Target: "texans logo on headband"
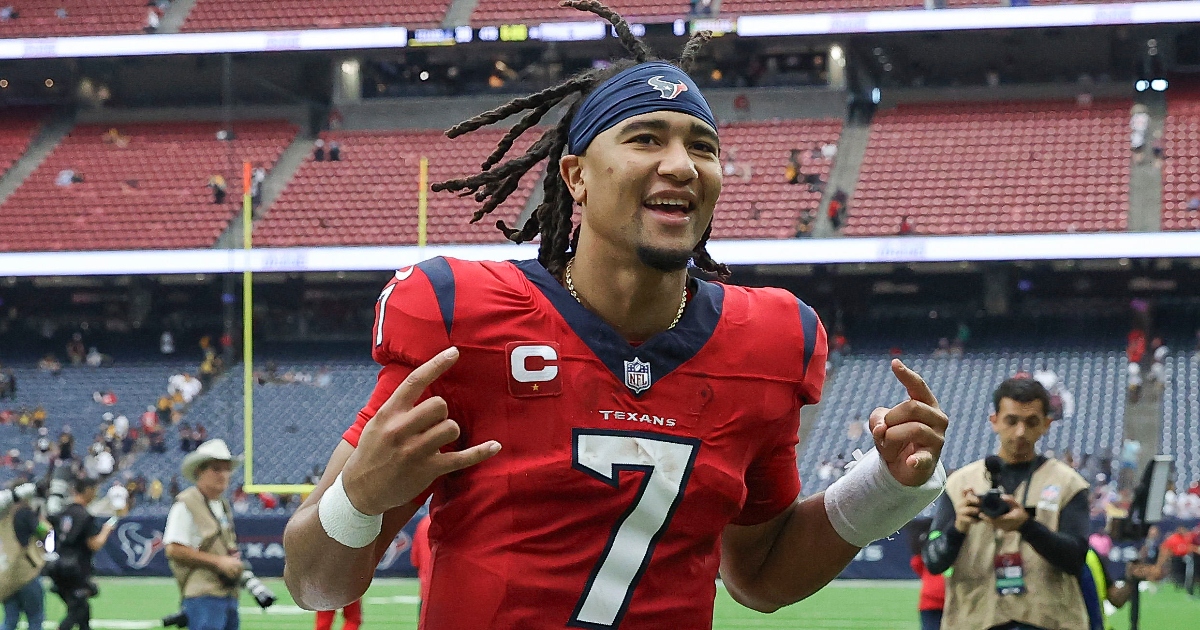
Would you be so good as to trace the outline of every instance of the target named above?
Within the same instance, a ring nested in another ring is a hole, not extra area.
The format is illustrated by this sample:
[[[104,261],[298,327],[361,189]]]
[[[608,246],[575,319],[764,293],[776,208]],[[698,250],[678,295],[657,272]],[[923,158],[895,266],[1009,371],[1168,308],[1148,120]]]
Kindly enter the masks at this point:
[[[671,100],[675,99],[680,94],[688,90],[687,85],[682,82],[675,83],[664,80],[663,76],[659,75],[650,78],[647,82],[648,84],[661,92],[663,98]]]
[[[715,117],[696,84],[679,68],[664,62],[655,61],[643,63],[624,70],[595,88],[580,104],[568,131],[568,151],[573,155],[581,155],[596,136],[631,117],[653,112],[674,111],[693,116],[716,130],[718,125]]]

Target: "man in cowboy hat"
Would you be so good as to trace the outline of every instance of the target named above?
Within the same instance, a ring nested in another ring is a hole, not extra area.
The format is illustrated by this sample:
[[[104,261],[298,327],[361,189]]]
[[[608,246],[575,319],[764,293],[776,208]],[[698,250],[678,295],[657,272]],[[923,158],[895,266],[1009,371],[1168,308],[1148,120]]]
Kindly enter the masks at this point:
[[[169,513],[165,527],[164,540],[168,560],[181,592],[183,612],[187,615],[189,627],[193,630],[235,630],[239,627],[238,604],[239,579],[245,569],[239,557],[230,504],[223,496],[229,485],[232,469],[242,458],[233,456],[223,439],[215,439],[205,442],[185,457],[181,469],[182,476],[196,485],[179,493]]]

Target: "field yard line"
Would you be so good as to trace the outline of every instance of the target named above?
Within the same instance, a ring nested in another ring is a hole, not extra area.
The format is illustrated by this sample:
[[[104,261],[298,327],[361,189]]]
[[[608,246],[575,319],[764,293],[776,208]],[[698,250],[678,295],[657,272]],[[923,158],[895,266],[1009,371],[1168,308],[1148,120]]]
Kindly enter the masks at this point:
[[[155,627],[162,628],[161,621],[155,620],[135,620],[113,619],[92,619],[89,625],[93,628],[108,630],[148,630]],[[46,620],[43,624],[44,630],[56,629],[60,622]],[[23,620],[17,628],[27,628],[26,622]]]
[[[242,606],[238,608],[241,615],[286,615],[290,616],[299,615],[313,614],[312,611],[306,610],[294,605],[281,605],[277,604],[265,609],[255,606]]]

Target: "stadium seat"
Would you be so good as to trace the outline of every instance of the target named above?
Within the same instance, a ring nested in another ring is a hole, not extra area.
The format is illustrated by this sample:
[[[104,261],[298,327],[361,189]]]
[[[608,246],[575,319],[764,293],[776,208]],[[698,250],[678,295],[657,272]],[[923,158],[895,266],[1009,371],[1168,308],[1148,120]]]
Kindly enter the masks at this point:
[[[347,0],[280,0],[272,2],[247,4],[236,0],[200,0],[192,10],[183,26],[182,31],[217,31],[340,28],[395,25],[411,28],[425,28],[439,26],[444,18],[449,5],[449,0],[407,0],[403,2],[364,3]]]
[[[1100,101],[1087,108],[1064,102],[969,103],[903,106],[877,114],[872,124],[871,139],[861,167],[858,187],[850,203],[850,217],[843,233],[854,236],[896,235],[902,218],[909,215],[916,234],[1121,231],[1127,226],[1130,161],[1128,146],[1129,101]]]
[[[36,251],[193,248],[211,247],[241,206],[241,165],[244,160],[270,168],[297,132],[296,126],[284,121],[235,123],[235,140],[226,142],[215,139],[220,123],[149,123],[121,125],[117,131],[129,141],[125,148],[104,141],[107,125],[77,126],[4,203],[6,228],[0,235],[0,251]],[[224,204],[214,204],[211,190],[206,186],[209,176],[220,173],[227,179],[227,198]],[[56,186],[56,179],[63,170],[72,170],[84,180],[69,186]]]

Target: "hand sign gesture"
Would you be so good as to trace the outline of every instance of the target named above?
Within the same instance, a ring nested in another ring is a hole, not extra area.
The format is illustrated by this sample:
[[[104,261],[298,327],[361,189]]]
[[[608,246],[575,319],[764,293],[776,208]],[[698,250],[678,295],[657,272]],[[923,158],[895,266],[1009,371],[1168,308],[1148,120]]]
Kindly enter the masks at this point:
[[[895,479],[905,486],[920,486],[930,479],[934,472],[944,444],[945,431],[948,425],[948,418],[940,409],[936,398],[920,375],[908,368],[899,359],[894,359],[890,366],[896,378],[905,386],[910,399],[891,408],[876,408],[870,416],[870,429],[880,456]]]
[[[413,406],[425,390],[439,377],[455,364],[459,356],[458,348],[450,347],[411,372],[363,429],[358,447],[348,459],[342,472],[343,483],[347,497],[356,509],[367,515],[381,514],[394,507],[411,502],[439,476],[475,465],[495,455],[501,448],[498,442],[490,441],[459,451],[441,452],[441,448],[457,439],[460,433],[458,423],[448,418],[448,408],[444,399],[434,396]]]

